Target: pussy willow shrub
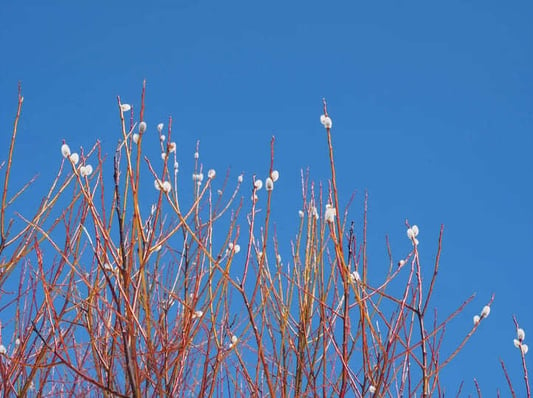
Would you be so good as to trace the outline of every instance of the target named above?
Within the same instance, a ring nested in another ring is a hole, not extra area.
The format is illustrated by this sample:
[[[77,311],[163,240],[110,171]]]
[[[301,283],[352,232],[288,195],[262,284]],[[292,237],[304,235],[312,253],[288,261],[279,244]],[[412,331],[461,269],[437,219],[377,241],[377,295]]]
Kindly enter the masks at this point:
[[[271,207],[279,174],[275,167],[273,139],[269,172],[264,180],[228,174],[221,178],[213,169],[205,171],[196,148],[193,177],[180,175],[171,119],[149,129],[144,119],[145,85],[137,118],[132,106],[117,100],[119,142],[114,153],[104,154],[99,141],[89,151],[74,152],[65,141],[58,152],[58,173],[31,216],[15,207],[33,181],[14,191],[10,188],[14,147],[23,101],[19,88],[18,106],[6,162],[2,163],[3,177],[0,222],[0,331],[0,388],[5,395],[66,396],[267,396],[444,396],[439,375],[489,315],[492,298],[464,333],[464,340],[445,358],[440,353],[446,325],[470,303],[471,297],[444,319],[436,319],[429,304],[438,274],[443,228],[433,264],[422,266],[418,251],[418,226],[405,224],[412,249],[397,263],[390,254],[390,268],[376,285],[367,281],[366,210],[362,236],[358,238],[346,211],[341,214],[332,144],[332,121],[324,100],[321,121],[326,133],[331,175],[325,190],[311,182],[307,174],[302,174],[302,204],[293,242],[280,242],[272,231]],[[516,322],[517,340],[523,363],[525,386],[530,395],[524,356],[527,352],[524,332]],[[153,154],[144,149],[146,140],[158,140],[161,150]],[[280,251],[291,250],[291,259],[282,263]],[[513,394],[512,382],[503,368]]]

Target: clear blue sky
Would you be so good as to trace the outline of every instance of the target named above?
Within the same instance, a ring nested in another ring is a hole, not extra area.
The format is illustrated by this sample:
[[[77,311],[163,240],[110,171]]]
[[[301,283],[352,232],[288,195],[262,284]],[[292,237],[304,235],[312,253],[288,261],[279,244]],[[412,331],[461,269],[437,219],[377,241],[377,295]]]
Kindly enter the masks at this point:
[[[476,376],[485,395],[494,396],[496,385],[508,392],[497,358],[502,357],[513,372],[515,383],[521,383],[518,352],[511,343],[515,335],[512,317],[515,313],[528,334],[533,337],[533,191],[532,182],[533,160],[533,4],[529,1],[384,2],[342,1],[226,1],[190,0],[135,2],[60,2],[4,1],[0,12],[0,47],[3,61],[0,70],[0,147],[3,159],[16,106],[17,81],[22,81],[25,100],[17,153],[17,176],[21,181],[40,171],[36,196],[56,172],[60,159],[59,148],[63,138],[73,147],[90,147],[99,138],[110,154],[119,136],[116,96],[138,105],[142,80],[147,78],[147,121],[151,131],[172,114],[182,166],[191,168],[195,141],[201,140],[201,157],[207,168],[264,175],[268,168],[270,136],[276,135],[276,165],[280,171],[274,216],[289,258],[289,239],[296,231],[300,169],[309,167],[314,178],[325,182],[328,175],[325,133],[319,122],[322,96],[327,98],[334,125],[333,132],[343,206],[353,191],[358,193],[350,215],[360,227],[363,193],[369,191],[370,265],[375,264],[375,279],[386,262],[385,235],[390,235],[394,255],[399,258],[410,250],[404,227],[405,219],[420,226],[420,249],[427,268],[432,265],[440,223],[446,225],[440,279],[435,302],[442,317],[475,291],[477,298],[448,330],[450,341],[460,338],[471,327],[471,317],[496,293],[490,317],[446,374],[450,395],[465,378],[464,392],[474,392],[472,378]]]

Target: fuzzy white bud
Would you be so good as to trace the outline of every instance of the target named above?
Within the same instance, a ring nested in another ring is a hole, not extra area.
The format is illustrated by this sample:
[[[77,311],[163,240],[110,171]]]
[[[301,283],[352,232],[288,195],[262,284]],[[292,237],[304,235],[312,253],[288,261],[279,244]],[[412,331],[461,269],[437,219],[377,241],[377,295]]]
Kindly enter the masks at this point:
[[[72,153],[69,158],[72,163],[76,165],[79,161],[79,155],[76,153]]]
[[[133,142],[136,144],[138,144],[140,136],[138,133],[134,133],[132,137]]]
[[[336,214],[336,208],[335,208],[328,204],[327,206],[326,204],[325,219],[328,222],[334,222],[334,221]]]
[[[271,174],[272,181],[275,182],[279,179],[279,174],[278,170],[273,170]]]
[[[139,133],[141,134],[145,132],[147,127],[147,125],[145,121],[143,121],[139,123]]]
[[[479,315],[475,315],[473,318],[473,322],[475,326],[476,325],[479,324],[480,320],[481,319]]]
[[[157,125],[157,129],[159,133],[161,133],[163,129],[164,125],[163,123],[160,123]]]
[[[216,174],[216,171],[214,169],[210,169],[208,172],[208,178],[211,179],[215,178]]]
[[[274,184],[273,180],[269,177],[265,180],[265,187],[267,191],[272,191],[274,188]]]
[[[258,179],[254,182],[254,186],[258,191],[262,189],[263,184],[262,180]]]
[[[197,173],[199,174],[194,173],[192,176],[193,180],[194,181],[200,184],[203,180],[204,176],[203,173]]]
[[[71,152],[69,146],[67,144],[63,144],[61,147],[61,152],[63,156],[64,157],[66,158],[70,156]]]
[[[171,185],[169,181],[164,181],[162,185],[162,189],[165,193],[169,193],[171,190]]]
[[[82,166],[80,168],[80,173],[81,177],[86,177],[92,174],[93,170],[93,167],[89,164],[90,165]]]
[[[407,229],[407,234],[408,238],[412,240],[417,237],[419,233],[419,229],[417,225],[413,225],[412,227]]]
[[[131,105],[129,104],[122,104],[120,105],[122,112],[127,112],[131,110]]]
[[[520,328],[518,328],[517,331],[517,336],[518,340],[522,341],[523,340],[525,339],[525,333],[524,329]]]
[[[359,274],[358,271],[354,271],[350,274],[350,278],[355,284],[355,282],[359,282],[361,279]]]
[[[321,125],[322,123],[325,128],[331,128],[332,126],[332,121],[330,117],[329,116],[321,115],[320,119]]]
[[[481,317],[485,318],[489,316],[491,310],[490,306],[486,305],[487,306],[484,306],[481,312]]]

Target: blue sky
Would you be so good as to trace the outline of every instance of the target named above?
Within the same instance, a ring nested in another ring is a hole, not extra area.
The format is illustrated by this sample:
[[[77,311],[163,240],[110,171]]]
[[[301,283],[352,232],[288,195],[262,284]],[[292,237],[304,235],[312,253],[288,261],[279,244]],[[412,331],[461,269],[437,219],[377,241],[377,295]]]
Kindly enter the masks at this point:
[[[520,383],[518,351],[511,345],[515,334],[511,315],[516,314],[522,327],[533,334],[533,250],[533,193],[531,174],[533,167],[533,51],[531,47],[533,8],[531,2],[466,1],[430,2],[362,2],[354,1],[316,2],[179,0],[160,2],[98,2],[61,4],[57,2],[4,2],[0,16],[0,47],[3,58],[0,76],[0,147],[3,159],[16,106],[17,81],[22,81],[25,100],[17,152],[17,176],[21,182],[39,171],[38,193],[52,178],[60,162],[59,148],[63,138],[73,147],[90,147],[99,138],[110,154],[119,136],[116,96],[138,105],[142,80],[148,80],[146,121],[152,131],[172,114],[182,164],[191,166],[195,142],[200,139],[202,159],[208,168],[265,175],[268,169],[270,136],[276,135],[276,166],[280,171],[274,215],[289,257],[289,239],[296,231],[300,169],[310,167],[312,178],[326,182],[328,175],[327,148],[324,130],[319,122],[322,96],[327,98],[333,123],[334,146],[343,206],[356,191],[351,217],[360,225],[364,190],[369,192],[370,262],[376,264],[375,278],[386,264],[385,234],[390,236],[393,252],[399,258],[410,250],[404,227],[404,219],[419,225],[422,255],[431,266],[441,222],[446,226],[437,300],[443,316],[474,292],[478,295],[462,317],[453,322],[448,332],[451,340],[460,338],[471,326],[471,317],[495,294],[492,315],[447,372],[452,393],[464,377],[466,392],[473,391],[472,377],[476,377],[486,395],[493,396],[496,387],[507,390],[497,359],[503,358]]]

